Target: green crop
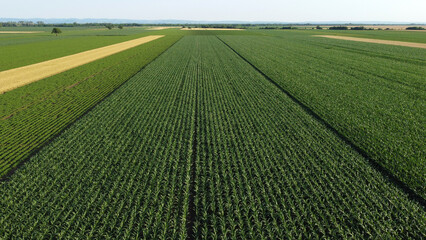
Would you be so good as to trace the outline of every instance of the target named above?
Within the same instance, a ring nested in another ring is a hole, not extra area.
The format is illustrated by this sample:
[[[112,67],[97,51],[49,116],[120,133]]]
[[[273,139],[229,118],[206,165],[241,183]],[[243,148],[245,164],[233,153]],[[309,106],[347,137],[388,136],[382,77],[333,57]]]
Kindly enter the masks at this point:
[[[175,62],[176,66],[163,64],[169,60],[165,55],[156,61],[142,73],[135,76],[57,138],[32,159],[23,169],[12,176],[10,181],[1,184],[0,216],[0,238],[42,238],[48,236],[56,238],[133,239],[147,238],[152,239],[169,237],[184,239],[187,207],[191,139],[193,134],[194,102],[194,83],[183,79],[185,66],[180,70],[181,62]],[[191,56],[191,52],[184,54],[178,50],[180,57],[176,60],[187,61]],[[168,54],[175,55],[177,49]]]
[[[424,128],[426,121],[425,102],[426,50],[422,49],[316,38],[305,34],[281,33],[274,33],[274,37],[238,36],[225,36],[221,37],[235,50],[280,86],[311,109],[341,134],[364,152],[373,160],[385,168],[424,198],[426,194],[425,186],[426,178],[425,172],[426,156],[425,139],[426,133]]]
[[[181,37],[177,36],[167,36],[157,40],[65,72],[0,95],[0,176],[4,175],[17,167],[20,163],[66,127],[77,119],[141,69],[169,47]]]
[[[249,239],[315,239],[319,238],[342,239],[420,239],[425,237],[424,229],[426,216],[423,206],[411,199],[328,128],[241,58],[215,36],[188,36],[181,40],[119,88],[35,155],[7,181],[0,184],[0,238],[143,239],[206,239],[210,238]]]
[[[173,32],[172,30],[154,31],[149,31],[139,28],[126,28],[122,30],[117,29],[110,31],[106,29],[87,29],[61,28],[63,32],[59,37],[50,34],[51,29],[44,33],[28,34],[0,34],[0,46],[1,50],[0,59],[0,71],[11,69],[28,65],[81,52],[105,46],[155,34],[160,35],[164,33],[168,34]],[[36,28],[32,31],[41,31]]]

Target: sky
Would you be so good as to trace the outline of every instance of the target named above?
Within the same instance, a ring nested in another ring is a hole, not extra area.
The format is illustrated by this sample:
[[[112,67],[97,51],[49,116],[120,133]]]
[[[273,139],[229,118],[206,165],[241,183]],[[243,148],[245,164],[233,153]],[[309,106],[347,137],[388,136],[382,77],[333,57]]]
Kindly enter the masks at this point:
[[[349,22],[364,21],[422,22],[426,22],[426,0],[71,0],[14,0],[6,1],[0,3],[0,18],[97,18],[120,19],[149,20],[162,20],[166,19],[183,20],[216,21],[279,21],[284,22],[345,21]]]

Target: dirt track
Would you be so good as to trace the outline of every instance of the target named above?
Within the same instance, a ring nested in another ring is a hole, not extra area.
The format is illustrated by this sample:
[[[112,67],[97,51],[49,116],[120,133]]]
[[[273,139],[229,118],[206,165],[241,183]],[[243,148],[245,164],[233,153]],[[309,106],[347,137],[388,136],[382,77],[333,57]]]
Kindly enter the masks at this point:
[[[422,48],[426,49],[426,44],[422,43],[406,42],[398,41],[386,40],[374,39],[364,38],[348,37],[344,36],[326,35],[315,35],[313,36],[320,37],[331,38],[335,39],[346,40],[363,42],[372,43],[384,44],[391,45],[402,46],[411,47]]]
[[[120,43],[91,50],[67,56],[30,65],[0,72],[0,94],[25,85],[57,74],[71,69],[94,61],[114,54],[137,46],[157,39],[163,37],[163,35],[153,35]]]

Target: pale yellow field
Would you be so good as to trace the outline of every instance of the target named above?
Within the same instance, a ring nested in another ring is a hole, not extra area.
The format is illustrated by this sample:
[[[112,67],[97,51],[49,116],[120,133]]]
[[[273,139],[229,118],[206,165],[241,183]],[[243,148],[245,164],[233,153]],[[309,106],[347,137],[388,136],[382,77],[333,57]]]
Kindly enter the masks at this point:
[[[0,93],[2,93],[54,75],[91,62],[140,45],[163,37],[165,35],[153,35],[103,47],[71,55],[34,64],[0,72]]]
[[[219,31],[226,30],[245,30],[243,29],[224,28],[190,28],[192,29],[187,28],[183,28],[180,30],[218,30],[216,31],[221,30]]]
[[[397,41],[388,40],[372,39],[364,38],[348,37],[344,36],[324,35],[314,35],[317,37],[321,37],[337,39],[344,40],[357,41],[361,42],[374,43],[384,44],[391,45],[402,46],[411,47],[422,48],[426,49],[426,44],[422,43],[407,42]]]
[[[178,27],[151,27],[146,30],[161,30],[173,28],[180,28]]]
[[[25,34],[36,33],[40,33],[44,31],[0,31],[0,34]]]

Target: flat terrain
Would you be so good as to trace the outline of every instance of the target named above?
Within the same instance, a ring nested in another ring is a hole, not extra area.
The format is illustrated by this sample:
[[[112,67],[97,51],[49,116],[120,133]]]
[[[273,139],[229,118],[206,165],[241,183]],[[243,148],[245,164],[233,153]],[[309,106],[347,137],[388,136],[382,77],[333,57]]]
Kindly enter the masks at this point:
[[[303,32],[308,35],[331,35],[352,37],[361,38],[375,39],[382,40],[389,40],[394,41],[409,42],[422,43],[426,44],[426,32],[422,31],[402,31],[370,30],[298,30],[298,32]],[[292,31],[291,29],[287,31]]]
[[[7,56],[0,55],[0,68],[12,68],[22,61],[36,63],[152,35],[164,36],[157,39],[0,94],[0,239],[426,239],[426,190],[425,186],[426,146],[426,108],[426,49],[315,37],[319,34],[385,40],[424,43],[424,32],[299,30],[187,31],[168,29],[149,31],[144,28],[134,28],[93,31],[100,28],[69,28],[59,38],[45,33],[0,35],[0,51],[6,50]]]
[[[27,34],[0,34],[0,46],[1,50],[0,59],[0,71],[6,70],[29,65],[78,53],[90,50],[151,35],[164,35],[164,32],[174,31],[170,29],[154,31],[149,31],[144,28],[129,28],[119,29],[115,28],[111,30],[104,28],[79,28],[65,27],[60,29],[64,32],[57,36],[50,33],[51,28],[23,28],[23,30],[41,30],[46,31],[41,33]],[[8,31],[13,31],[13,28],[9,28]]]
[[[220,237],[249,239],[314,238],[421,238],[425,214],[424,210],[378,172],[361,156],[239,56],[215,36],[190,36],[185,37],[73,125],[28,162],[25,168],[15,174],[11,180],[0,185],[0,204],[8,206],[0,209],[0,231],[3,237],[37,238],[60,236],[70,238],[171,239],[184,238],[205,239],[214,234]]]
[[[177,41],[182,36],[166,36],[161,38],[75,68],[29,84],[0,95],[0,175],[2,176],[13,171],[25,159],[44,144],[104,98]]]
[[[220,36],[224,41],[282,88],[289,92],[298,100],[305,105],[357,148],[400,179],[423,196],[426,196],[425,175],[426,156],[424,123],[426,118],[424,105],[426,100],[425,78],[426,70],[426,49],[349,41],[335,40],[316,37],[295,32],[275,33],[273,37],[263,36]]]
[[[382,29],[386,29],[388,28],[393,30],[406,31],[406,28],[411,27],[417,26],[424,27],[426,26],[424,25],[364,25],[364,27],[369,28],[377,29],[381,28]],[[416,31],[418,31],[417,29]],[[422,31],[421,29],[420,31]]]
[[[179,27],[150,27],[146,29],[149,30],[162,30],[176,28],[181,28]]]
[[[24,34],[39,33],[43,31],[0,31],[0,34]]]
[[[362,26],[366,28],[380,29],[385,30],[383,29],[388,29],[402,31],[406,31],[407,26],[408,27],[412,27],[416,26],[425,27],[425,25],[352,25],[349,27],[360,27]]]
[[[419,48],[423,48],[426,49],[426,44],[420,43],[405,42],[397,41],[386,40],[374,39],[363,38],[349,37],[344,36],[326,35],[315,35],[318,37],[322,37],[335,39],[346,40],[363,42],[372,43],[385,44],[389,45],[402,46]]]
[[[117,53],[134,47],[157,39],[164,36],[159,35],[154,35],[112,45],[96,49],[91,50],[76,54],[47,61],[27,66],[0,72],[0,94],[25,85],[71,69],[91,62]]]
[[[230,31],[234,30],[237,31],[246,30],[244,29],[228,28],[181,28],[181,30],[214,30],[218,31],[221,30],[219,31],[225,30]]]

